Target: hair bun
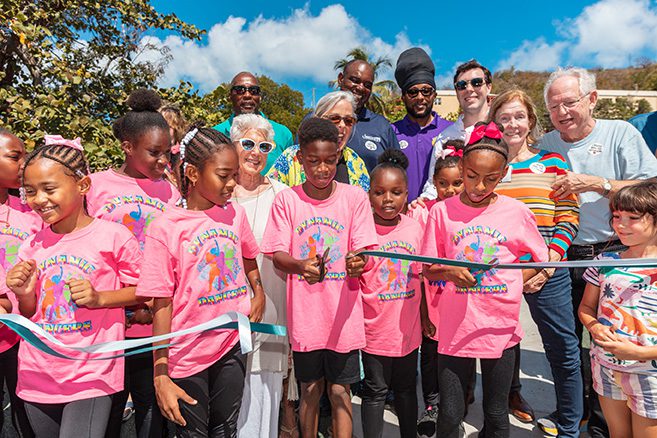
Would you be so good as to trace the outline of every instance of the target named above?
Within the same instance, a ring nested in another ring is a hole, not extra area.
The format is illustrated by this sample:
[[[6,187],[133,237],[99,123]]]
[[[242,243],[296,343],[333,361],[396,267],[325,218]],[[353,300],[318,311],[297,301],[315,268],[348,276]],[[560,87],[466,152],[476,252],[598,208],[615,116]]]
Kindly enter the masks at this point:
[[[133,112],[142,112],[146,111],[155,112],[161,107],[162,103],[161,97],[159,95],[156,91],[144,88],[139,88],[132,92],[129,96],[126,102]]]
[[[409,162],[407,157],[401,150],[391,149],[387,149],[378,157],[378,164],[382,164],[387,163],[405,170],[408,168]]]

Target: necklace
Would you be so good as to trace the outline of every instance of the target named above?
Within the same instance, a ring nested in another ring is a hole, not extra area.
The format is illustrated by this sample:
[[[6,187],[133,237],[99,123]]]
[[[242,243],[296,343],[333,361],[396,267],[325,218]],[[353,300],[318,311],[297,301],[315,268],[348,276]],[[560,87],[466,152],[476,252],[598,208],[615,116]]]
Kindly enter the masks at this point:
[[[256,229],[255,228],[255,221],[257,217],[258,208],[260,195],[268,190],[269,187],[272,187],[268,177],[264,177],[264,183],[259,186],[256,190],[255,202],[255,206],[253,214],[250,222],[252,230]],[[234,194],[235,201],[239,204],[241,204],[238,196]],[[249,198],[242,198],[242,203],[246,201]],[[263,190],[260,188],[266,186]]]

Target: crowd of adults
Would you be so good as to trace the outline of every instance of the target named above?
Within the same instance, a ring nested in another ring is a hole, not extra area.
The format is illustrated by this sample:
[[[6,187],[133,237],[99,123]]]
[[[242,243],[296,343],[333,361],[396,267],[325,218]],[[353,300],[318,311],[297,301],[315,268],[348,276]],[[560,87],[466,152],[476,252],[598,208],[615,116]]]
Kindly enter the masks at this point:
[[[540,230],[550,242],[550,258],[554,261],[591,259],[603,251],[622,248],[610,226],[609,195],[630,184],[657,175],[657,113],[638,116],[629,121],[602,120],[592,117],[598,98],[594,75],[581,68],[556,69],[550,76],[544,88],[544,98],[554,130],[543,133],[532,100],[521,90],[510,90],[496,97],[491,94],[493,75],[474,59],[457,67],[453,83],[461,111],[455,123],[442,118],[432,109],[436,98],[435,68],[430,58],[421,48],[412,48],[399,55],[394,76],[401,90],[407,116],[391,124],[382,116],[367,108],[374,81],[374,70],[368,63],[358,60],[349,62],[336,78],[339,89],[322,97],[311,115],[334,122],[339,131],[340,156],[335,180],[369,189],[369,174],[385,149],[400,149],[408,158],[408,201],[413,205],[435,199],[434,168],[446,142],[453,140],[467,141],[477,122],[494,121],[504,127],[504,138],[509,148],[510,170],[498,190],[513,197],[545,200],[540,209],[534,210]],[[540,332],[555,383],[556,407],[550,416],[537,420],[531,407],[522,395],[518,373],[521,365],[519,353],[509,399],[509,411],[523,422],[537,421],[544,432],[565,437],[579,436],[581,422],[588,420],[590,437],[609,436],[594,390],[582,382],[590,382],[590,370],[581,348],[583,328],[576,313],[584,288],[582,269],[541,270],[525,281],[526,300]],[[234,201],[244,206],[256,239],[261,240],[275,193],[306,181],[290,129],[268,118],[260,109],[262,94],[255,74],[240,71],[231,81],[232,116],[214,128],[229,136],[239,150],[239,184],[233,194]],[[295,385],[289,370],[287,343],[270,336],[258,335],[254,354],[249,358],[246,396],[240,426],[250,436],[259,436],[261,430],[280,430],[281,437],[296,436],[294,411]],[[271,260],[261,255],[259,262],[268,302],[263,322],[285,324],[285,277],[275,269]],[[425,384],[422,376],[426,411],[419,423],[436,417],[430,413],[436,402],[437,385]],[[281,423],[278,428],[277,406],[282,401]],[[519,181],[528,189],[519,190],[514,184]]]

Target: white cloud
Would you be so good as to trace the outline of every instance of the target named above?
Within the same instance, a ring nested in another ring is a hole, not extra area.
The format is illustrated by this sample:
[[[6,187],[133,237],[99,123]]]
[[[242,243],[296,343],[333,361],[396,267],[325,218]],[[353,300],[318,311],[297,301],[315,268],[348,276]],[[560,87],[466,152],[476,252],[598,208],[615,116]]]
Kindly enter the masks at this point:
[[[649,0],[601,0],[584,8],[577,17],[565,20],[556,24],[561,35],[561,40],[549,44],[543,36],[531,41],[525,41],[505,59],[499,63],[498,68],[508,68],[514,65],[517,69],[530,70],[550,70],[559,65],[570,64],[609,68],[625,66],[640,57],[655,57],[657,53],[657,6]]]
[[[227,82],[239,71],[247,70],[257,74],[267,74],[275,79],[290,78],[310,79],[319,82],[335,79],[336,73],[333,68],[335,61],[346,56],[347,52],[355,47],[361,46],[375,56],[388,56],[394,64],[400,52],[413,45],[403,31],[397,34],[393,43],[386,42],[362,27],[354,17],[350,16],[342,5],[337,4],[324,7],[317,16],[312,15],[308,7],[294,10],[290,16],[280,19],[267,18],[260,16],[248,23],[245,18],[231,16],[222,23],[215,24],[209,31],[206,39],[203,43],[188,41],[176,36],[170,36],[162,40],[155,37],[146,37],[143,42],[168,46],[172,58],[159,85],[166,86],[176,85],[180,79],[190,80],[205,91],[213,89],[222,82]],[[156,55],[152,52],[143,54],[141,59],[146,60]],[[391,77],[392,69],[384,75]]]

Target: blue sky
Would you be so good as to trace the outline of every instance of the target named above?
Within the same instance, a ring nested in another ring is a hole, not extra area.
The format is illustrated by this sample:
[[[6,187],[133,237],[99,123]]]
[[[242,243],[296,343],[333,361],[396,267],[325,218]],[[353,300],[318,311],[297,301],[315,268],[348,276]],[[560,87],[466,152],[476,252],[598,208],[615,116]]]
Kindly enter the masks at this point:
[[[539,2],[508,0],[503,2],[457,1],[410,2],[300,1],[276,2],[255,0],[227,2],[154,0],[153,3],[160,12],[173,12],[186,21],[210,32],[201,42],[184,41],[176,36],[157,34],[147,37],[151,43],[168,45],[173,57],[161,82],[163,86],[175,85],[180,79],[189,80],[203,91],[209,91],[241,70],[249,70],[259,74],[266,74],[303,92],[308,106],[313,87],[319,97],[328,91],[327,81],[336,77],[331,65],[354,47],[363,46],[373,54],[389,56],[395,62],[399,53],[406,48],[419,45],[427,49],[435,63],[438,82],[449,83],[455,65],[474,57],[493,70],[512,66],[528,70],[549,70],[559,65],[599,66],[609,68],[629,65],[641,57],[657,58],[657,3],[650,0],[549,1]],[[401,10],[399,4],[414,4],[412,9]],[[393,78],[391,70],[385,73],[386,78]]]

